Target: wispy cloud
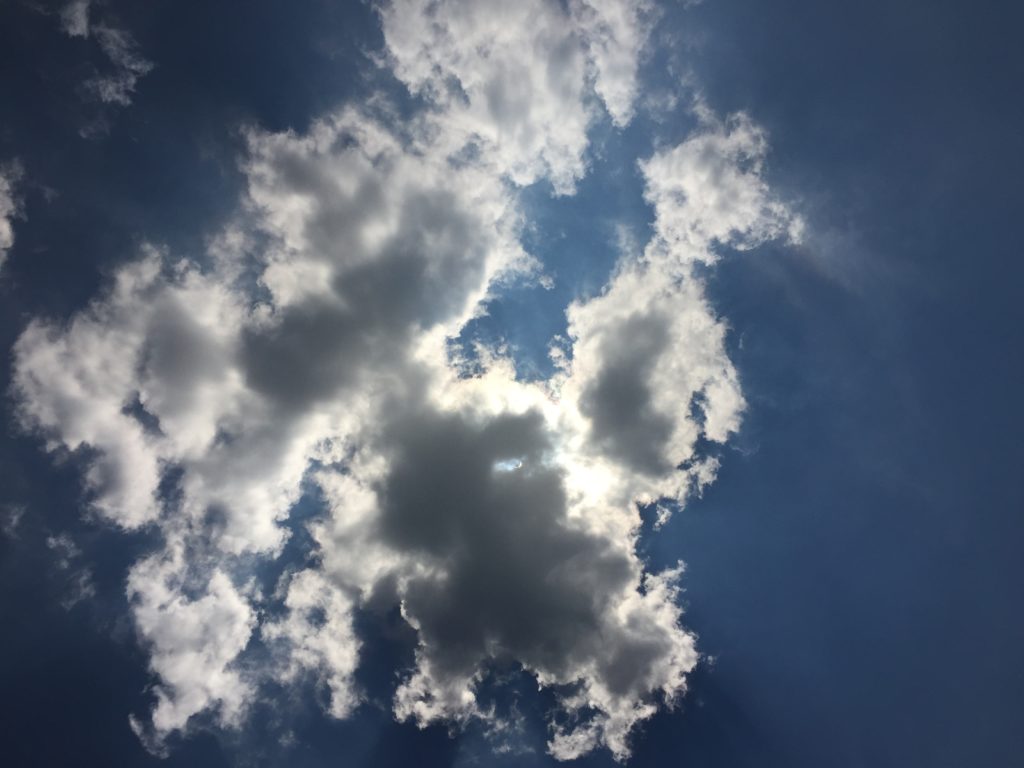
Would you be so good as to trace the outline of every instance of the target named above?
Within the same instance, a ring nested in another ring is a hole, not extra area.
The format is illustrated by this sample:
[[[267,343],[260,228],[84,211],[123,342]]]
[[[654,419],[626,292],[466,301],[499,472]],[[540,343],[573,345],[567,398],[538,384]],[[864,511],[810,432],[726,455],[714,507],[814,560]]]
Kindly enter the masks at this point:
[[[68,533],[63,533],[58,535],[48,535],[45,542],[47,547],[53,554],[58,571],[64,575],[64,594],[60,601],[64,610],[69,610],[79,603],[94,597],[96,592],[91,569],[82,563],[82,552]]]
[[[88,97],[107,104],[130,105],[138,80],[153,70],[154,64],[143,56],[135,39],[128,31],[103,22],[94,23],[90,16],[91,0],[71,0],[59,13],[61,28],[69,37],[91,39],[97,44],[110,64],[108,70],[98,72],[86,80],[82,87]]]
[[[85,82],[86,90],[104,103],[113,103],[125,106],[129,105],[138,80],[152,70],[154,64],[142,56],[133,37],[126,31],[106,26],[94,26],[91,34],[97,41],[112,65],[112,72],[98,74]]]
[[[68,36],[85,38],[89,36],[90,30],[89,12],[90,0],[72,0],[60,11],[60,19],[62,28]]]

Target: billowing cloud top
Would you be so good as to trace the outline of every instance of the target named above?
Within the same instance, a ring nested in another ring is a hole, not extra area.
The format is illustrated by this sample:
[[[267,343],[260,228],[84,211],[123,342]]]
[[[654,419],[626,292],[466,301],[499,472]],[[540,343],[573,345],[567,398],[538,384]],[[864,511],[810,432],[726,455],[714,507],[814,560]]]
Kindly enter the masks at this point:
[[[557,697],[548,750],[562,760],[605,746],[617,758],[627,758],[632,727],[681,695],[698,655],[676,599],[681,568],[651,574],[636,553],[640,504],[685,501],[714,479],[718,461],[697,445],[724,442],[738,428],[745,405],[736,371],[725,353],[726,327],[709,305],[693,265],[713,263],[722,248],[750,248],[770,238],[799,236],[799,222],[762,180],[765,134],[744,115],[721,120],[699,107],[693,135],[637,161],[654,217],[647,246],[627,249],[603,292],[567,306],[567,343],[556,352],[556,373],[544,381],[522,381],[503,351],[479,346],[471,375],[450,353],[450,343],[511,280],[536,279],[544,266],[524,248],[523,186],[546,180],[557,194],[570,194],[587,172],[589,131],[601,120],[624,127],[634,115],[639,66],[656,9],[627,0],[503,3],[396,0],[378,6],[386,46],[379,59],[417,100],[414,115],[402,119],[384,94],[325,114],[303,133],[246,128],[245,195],[200,262],[148,245],[89,307],[64,323],[34,319],[18,339],[13,390],[24,428],[43,435],[51,449],[88,450],[87,500],[95,515],[118,527],[159,531],[162,546],[132,566],[127,585],[137,629],[156,679],[154,710],[133,727],[154,748],[200,713],[213,712],[225,728],[239,723],[266,684],[316,679],[330,692],[330,714],[347,718],[365,699],[354,680],[361,654],[354,613],[370,605],[396,605],[418,638],[414,668],[406,670],[392,702],[394,716],[421,724],[496,719],[479,697],[493,664],[514,663]],[[310,485],[324,507],[309,525],[314,550],[266,595],[256,584],[253,565],[281,557],[293,508]],[[129,44],[111,29],[91,29],[127,78],[144,74]],[[64,16],[70,34],[89,34],[84,2]],[[266,650],[261,664],[239,663],[257,645]]]

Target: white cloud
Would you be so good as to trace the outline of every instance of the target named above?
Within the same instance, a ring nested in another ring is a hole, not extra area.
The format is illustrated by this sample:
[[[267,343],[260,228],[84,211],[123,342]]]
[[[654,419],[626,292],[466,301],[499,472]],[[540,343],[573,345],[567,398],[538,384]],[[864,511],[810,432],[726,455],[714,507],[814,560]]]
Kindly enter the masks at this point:
[[[568,193],[584,172],[584,152],[587,143],[586,130],[592,116],[585,100],[586,55],[563,9],[548,0],[532,0],[520,3],[460,1],[434,4],[425,0],[392,0],[381,7],[385,38],[395,73],[414,93],[424,95],[442,110],[441,129],[453,152],[469,146],[517,184],[526,184],[548,176],[557,189]]]
[[[40,320],[32,321],[15,344],[16,369],[12,387],[21,404],[21,418],[24,426],[41,430],[47,437],[49,450],[97,448],[103,455],[92,463],[85,480],[93,496],[93,505],[100,514],[129,529],[155,519],[157,512],[155,494],[159,479],[159,466],[146,430],[124,410],[136,385],[133,352],[140,349],[143,339],[138,320],[145,317],[148,296],[160,266],[152,256],[120,271],[110,295],[73,319],[66,328]]]
[[[646,0],[627,2],[620,0],[574,0],[569,4],[573,19],[580,30],[595,72],[595,89],[616,125],[622,127],[630,121],[638,94],[638,65],[656,14],[656,6]]]
[[[799,241],[802,225],[801,219],[790,212],[784,203],[773,196],[761,173],[768,144],[766,133],[742,112],[722,121],[699,103],[696,108],[702,129],[688,140],[673,148],[658,152],[640,165],[646,182],[645,196],[655,210],[656,239],[647,258],[656,259],[662,252],[671,261],[715,261],[717,245],[746,250],[768,240],[782,237]]]
[[[588,134],[598,97],[619,126],[628,121],[638,88],[635,75],[652,13],[646,4],[599,2],[496,4],[395,0],[380,8],[389,64],[427,107],[404,123],[380,100],[326,114],[303,133],[246,129],[246,191],[237,214],[211,242],[208,267],[177,261],[153,246],[118,272],[109,291],[66,323],[33,320],[15,346],[14,389],[24,427],[44,435],[50,449],[81,452],[91,505],[123,528],[153,527],[164,546],[132,567],[127,586],[135,621],[158,683],[150,725],[133,725],[153,746],[206,710],[228,727],[239,722],[263,681],[316,679],[330,694],[330,713],[345,718],[361,701],[354,679],[361,652],[353,612],[372,605],[398,605],[418,638],[415,667],[400,683],[393,705],[396,716],[420,723],[483,720],[502,730],[477,695],[492,664],[513,660],[556,696],[560,710],[548,749],[564,760],[603,746],[624,760],[634,726],[680,696],[697,658],[694,637],[682,627],[677,594],[681,568],[650,574],[636,552],[639,502],[684,501],[713,480],[718,460],[698,453],[699,438],[722,444],[739,426],[745,400],[725,347],[726,327],[709,305],[692,265],[715,260],[721,246],[746,247],[797,231],[796,220],[762,180],[765,136],[747,117],[717,121],[705,111],[698,132],[677,146],[659,150],[640,165],[655,218],[650,243],[630,248],[603,293],[567,307],[569,350],[550,381],[519,382],[510,359],[481,348],[478,375],[462,378],[446,347],[511,276],[536,275],[539,266],[523,249],[518,187],[544,177],[565,194],[584,173]],[[282,525],[308,482],[318,486],[325,514],[309,526],[316,550],[265,599],[249,583],[253,561],[280,556],[287,533]],[[243,651],[255,640],[272,649],[270,669],[246,666]]]
[[[265,622],[261,634],[268,642],[282,646],[283,660],[279,678],[285,682],[293,681],[303,672],[313,672],[330,690],[330,715],[342,719],[350,715],[360,701],[352,678],[357,668],[360,643],[351,625],[352,602],[339,587],[317,570],[305,570],[291,576],[287,582],[284,603],[286,612],[282,619]]]
[[[725,352],[725,326],[715,317],[704,298],[701,284],[690,277],[678,278],[652,264],[633,264],[622,269],[604,294],[588,302],[570,307],[570,336],[574,339],[572,362],[562,393],[573,401],[585,425],[582,452],[591,454],[595,467],[623,467],[606,479],[621,478],[625,497],[656,498],[660,496],[683,497],[689,481],[674,468],[693,459],[696,439],[701,435],[720,443],[738,428],[744,403],[736,373]]]
[[[464,152],[520,185],[547,178],[559,193],[570,193],[586,169],[587,130],[595,117],[595,89],[618,126],[628,124],[636,91],[637,58],[647,38],[648,4],[616,0],[580,0],[567,7],[551,0],[519,2],[460,0],[438,3],[425,0],[388,0],[379,7],[389,59],[396,76],[435,107],[436,129],[451,152]]]
[[[191,716],[212,707],[217,707],[220,722],[228,726],[236,724],[244,712],[251,689],[241,672],[231,665],[248,643],[256,622],[254,611],[226,574],[215,568],[196,597],[183,594],[187,575],[180,550],[175,550],[165,556],[152,556],[136,564],[129,575],[127,591],[132,602],[136,626],[143,643],[150,650],[150,667],[161,680],[154,690],[158,702],[152,714],[152,725],[158,734],[183,728]]]

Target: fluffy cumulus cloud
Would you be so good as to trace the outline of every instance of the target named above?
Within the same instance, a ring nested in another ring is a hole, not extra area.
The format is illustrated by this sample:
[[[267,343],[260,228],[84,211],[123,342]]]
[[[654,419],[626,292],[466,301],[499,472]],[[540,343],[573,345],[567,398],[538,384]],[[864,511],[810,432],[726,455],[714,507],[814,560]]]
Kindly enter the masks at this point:
[[[435,108],[436,128],[450,151],[461,151],[520,185],[547,178],[558,192],[570,193],[585,171],[586,134],[601,101],[618,125],[628,123],[635,94],[638,56],[647,39],[649,10],[645,4],[614,0],[580,0],[570,3],[569,15],[561,3],[539,0],[516,3],[468,0],[437,3],[426,0],[388,0],[380,8],[388,60],[396,75],[415,94],[424,96]]]
[[[669,261],[679,258],[706,262],[715,260],[716,245],[747,249],[780,236],[799,241],[803,224],[801,219],[790,214],[783,202],[775,198],[761,175],[768,142],[764,131],[742,112],[721,121],[699,102],[695,110],[701,129],[697,135],[673,148],[659,152],[640,164],[646,183],[645,197],[655,210],[656,249],[664,251]]]
[[[623,2],[619,0],[576,0],[570,4],[574,22],[582,34],[593,73],[594,87],[615,124],[621,126],[628,124],[632,116],[639,89],[638,70],[640,59],[657,12],[656,6],[646,0]]]
[[[124,528],[158,531],[162,545],[132,567],[126,584],[136,626],[155,678],[155,706],[133,726],[154,747],[204,712],[231,728],[267,685],[314,680],[329,694],[329,714],[347,718],[367,696],[355,683],[362,648],[353,617],[368,606],[397,606],[417,637],[413,667],[404,671],[392,703],[395,717],[422,725],[496,720],[480,696],[495,665],[515,665],[556,696],[548,749],[563,760],[603,747],[624,760],[634,726],[683,694],[698,655],[677,600],[682,568],[650,573],[638,555],[639,504],[680,505],[714,479],[718,463],[699,446],[727,441],[745,407],[738,376],[725,351],[726,326],[709,305],[693,265],[713,262],[724,248],[748,248],[771,238],[798,235],[799,223],[762,180],[766,136],[745,116],[720,121],[700,108],[693,135],[639,162],[655,220],[647,246],[626,252],[603,292],[566,307],[567,338],[549,380],[522,381],[502,351],[480,347],[470,375],[448,343],[511,281],[536,281],[543,267],[523,248],[522,186],[543,180],[567,195],[586,171],[588,131],[597,120],[626,125],[639,90],[638,68],[654,12],[647,4],[619,0],[511,3],[393,0],[378,7],[386,46],[379,59],[419,101],[416,115],[400,121],[385,96],[324,115],[302,133],[246,129],[245,195],[200,264],[149,245],[88,308],[66,321],[36,318],[17,341],[13,389],[23,427],[42,436],[49,450],[76,455],[83,466],[86,501],[96,517]],[[313,549],[270,590],[258,584],[256,566],[283,557],[291,511],[310,487],[323,508],[307,525]]]
[[[236,723],[251,692],[248,683],[229,665],[247,645],[255,622],[253,609],[224,572],[214,567],[198,596],[188,596],[181,582],[180,549],[151,557],[133,567],[127,588],[140,637],[150,652],[150,667],[160,679],[155,691],[157,702],[152,713],[152,726],[158,734],[182,728],[193,714],[215,706],[223,724]],[[136,719],[132,726],[142,735],[145,731]]]

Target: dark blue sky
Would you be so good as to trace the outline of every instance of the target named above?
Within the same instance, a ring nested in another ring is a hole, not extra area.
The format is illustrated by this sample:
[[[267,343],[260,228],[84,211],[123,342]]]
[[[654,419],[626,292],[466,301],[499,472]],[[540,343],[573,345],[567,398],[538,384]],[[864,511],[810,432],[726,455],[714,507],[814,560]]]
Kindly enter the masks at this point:
[[[804,245],[727,254],[707,279],[713,305],[730,324],[729,344],[749,405],[741,433],[723,449],[719,481],[642,545],[652,566],[685,560],[685,622],[714,663],[698,666],[679,711],[660,713],[640,729],[631,766],[1009,766],[1024,761],[1024,617],[1019,609],[1024,579],[1024,455],[1022,263],[1017,224],[1024,201],[1024,56],[1017,38],[1024,14],[1005,3],[708,0],[694,8],[668,10],[676,47],[717,112],[747,111],[771,136],[767,175],[780,194],[797,201],[814,232]],[[8,350],[31,316],[68,317],[145,238],[198,257],[205,237],[234,205],[241,187],[239,124],[301,130],[329,107],[379,86],[360,57],[381,44],[374,16],[360,3],[249,3],[113,2],[106,6],[156,64],[125,109],[84,102],[74,88],[94,51],[26,2],[0,2],[0,162],[17,157],[24,169],[23,219],[15,220],[16,243],[0,276],[0,344]],[[54,462],[37,439],[19,433],[6,400],[0,458],[0,504],[25,509],[16,538],[0,537],[0,737],[7,765],[373,765],[548,765],[547,756],[492,757],[475,732],[451,739],[442,727],[420,731],[371,706],[343,724],[322,716],[317,691],[284,692],[238,733],[201,732],[177,743],[164,761],[148,755],[129,728],[127,716],[148,708],[146,655],[136,644],[122,588],[127,566],[152,543],[82,518],[79,455]],[[615,163],[615,146],[644,147],[646,125],[642,119],[621,134],[606,127],[608,152],[574,198],[551,202],[539,188],[537,252],[550,248],[566,292],[587,295],[603,282],[615,258],[595,220],[635,199],[640,183],[628,162]],[[543,343],[559,326],[564,295],[519,299],[514,292],[474,329],[485,336],[500,325],[527,373],[544,364]],[[373,648],[361,673],[369,686],[387,691],[392,661],[408,660],[411,644],[396,616],[365,617]],[[95,569],[96,596],[67,610],[59,603],[70,587],[45,537],[69,531]],[[528,744],[542,748],[544,702],[525,699]],[[109,134],[83,140],[78,128],[102,116]],[[0,384],[6,390],[12,374],[7,354]],[[612,765],[603,752],[580,763]],[[276,737],[290,729],[296,740],[282,747]],[[662,127],[677,140],[690,126]]]

